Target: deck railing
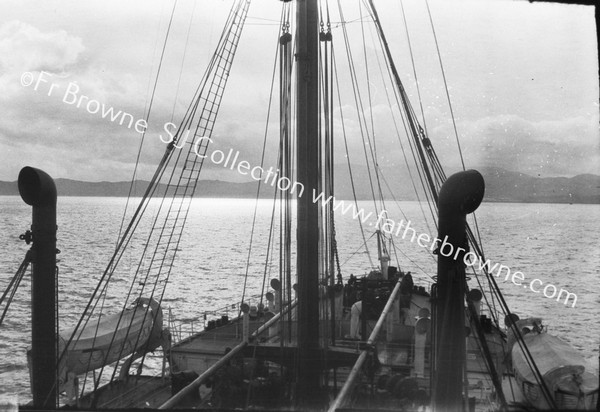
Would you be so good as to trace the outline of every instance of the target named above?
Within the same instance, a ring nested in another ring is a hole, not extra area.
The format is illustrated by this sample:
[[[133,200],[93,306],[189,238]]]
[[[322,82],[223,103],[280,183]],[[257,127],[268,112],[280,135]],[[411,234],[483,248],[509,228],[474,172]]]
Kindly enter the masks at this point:
[[[173,345],[178,343],[206,329],[210,322],[214,321],[216,326],[221,326],[225,319],[230,320],[236,318],[241,312],[242,301],[234,304],[229,304],[220,308],[200,312],[199,316],[178,321],[173,314],[170,307],[168,309],[168,327],[171,333]],[[261,295],[257,295],[249,297],[248,301],[251,306],[259,306]]]

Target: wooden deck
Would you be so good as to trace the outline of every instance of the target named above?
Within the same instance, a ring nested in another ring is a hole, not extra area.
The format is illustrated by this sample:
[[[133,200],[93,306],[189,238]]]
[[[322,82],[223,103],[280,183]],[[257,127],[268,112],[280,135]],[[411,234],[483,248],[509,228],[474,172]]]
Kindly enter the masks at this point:
[[[214,329],[198,333],[175,344],[170,354],[171,367],[173,372],[192,371],[201,374],[220,359],[228,349],[239,345],[243,340],[241,323],[234,320],[230,324]],[[377,354],[381,367],[376,376],[382,375],[386,378],[410,377],[417,384],[419,389],[430,392],[429,382],[430,366],[428,355],[422,361],[422,371],[420,375],[415,371],[414,335],[413,328],[409,326],[402,326],[393,334],[386,337],[392,341],[386,342],[385,333],[373,353]],[[330,382],[330,388],[340,389],[364,344],[356,340],[340,339],[348,329],[348,322],[341,321],[337,331],[336,345],[329,346],[327,360],[331,369],[327,375]],[[484,367],[482,355],[473,347],[470,348],[467,364],[468,374],[468,395],[476,411],[488,411],[498,405],[489,375]],[[274,328],[271,335],[268,331],[248,344],[242,355],[247,361],[254,357],[285,366],[291,366],[296,354],[292,344],[282,345]],[[505,376],[502,382],[509,407],[518,408],[523,399],[513,379]],[[384,400],[382,406],[389,404],[391,408],[398,400],[390,388],[376,389],[377,397]],[[248,329],[250,333],[257,329],[262,323],[254,320]],[[493,359],[497,369],[501,370],[501,359],[494,353]],[[317,327],[328,329],[331,325],[325,323]],[[364,400],[368,403],[369,394],[365,393]],[[360,401],[354,406],[359,408],[363,406]],[[281,327],[287,330],[289,325],[285,323]],[[295,342],[295,335],[290,340]],[[426,346],[431,343],[427,339]]]
[[[169,377],[133,376],[125,380],[113,381],[96,392],[96,402],[88,395],[81,398],[76,409],[94,409],[94,402],[97,409],[132,409],[157,408],[171,396],[171,380]]]

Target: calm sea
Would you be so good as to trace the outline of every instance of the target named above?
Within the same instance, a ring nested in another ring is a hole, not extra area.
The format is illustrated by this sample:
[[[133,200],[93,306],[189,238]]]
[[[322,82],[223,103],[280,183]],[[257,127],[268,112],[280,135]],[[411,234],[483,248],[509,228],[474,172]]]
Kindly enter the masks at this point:
[[[575,308],[500,279],[499,284],[511,309],[522,317],[541,316],[549,330],[565,339],[582,353],[596,372],[598,368],[600,321],[598,314],[600,306],[600,251],[598,237],[600,230],[600,208],[596,205],[483,203],[476,214],[486,255],[491,260],[523,273],[526,281],[539,278],[544,286],[550,284],[577,294]],[[163,305],[178,320],[199,318],[202,312],[219,308],[241,299],[255,204],[254,200],[212,199],[195,199]],[[59,283],[60,319],[61,329],[73,325],[86,303],[114,248],[125,203],[123,198],[92,198],[62,197],[58,203]],[[0,397],[23,403],[30,399],[26,352],[31,340],[30,321],[30,280],[26,277],[0,330]],[[0,289],[2,293],[16,271],[28,248],[19,238],[31,225],[31,209],[18,197],[0,197]],[[369,257],[376,264],[376,241],[372,234],[375,217],[364,223],[370,254],[364,252],[363,241],[357,221],[348,215],[338,215],[336,222],[337,238],[343,275],[362,274],[370,270]],[[253,248],[249,261],[249,294],[259,294],[263,278],[272,207],[271,201],[258,201]],[[393,261],[426,285],[435,273],[436,264],[431,254],[407,238],[395,238],[396,251]],[[435,234],[434,228],[425,224],[420,206],[415,201],[386,205],[391,217],[397,222],[410,219],[410,225],[418,233]],[[115,290],[128,288],[128,278],[115,279]],[[366,212],[375,212],[373,202],[358,202]],[[117,308],[123,303],[116,294],[107,302]],[[126,256],[122,267],[133,267],[134,260]],[[275,277],[277,261],[268,261]]]

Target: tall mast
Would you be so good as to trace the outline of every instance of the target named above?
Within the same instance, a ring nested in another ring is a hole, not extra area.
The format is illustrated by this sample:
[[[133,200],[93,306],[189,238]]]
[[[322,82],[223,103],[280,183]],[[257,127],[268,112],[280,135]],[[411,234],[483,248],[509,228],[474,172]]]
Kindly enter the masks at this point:
[[[317,0],[297,0],[297,75],[296,113],[297,147],[297,171],[298,181],[305,189],[303,195],[299,194],[297,200],[297,236],[298,352],[298,373],[297,400],[304,405],[314,398],[320,387],[319,315],[318,306],[319,286],[319,205],[312,201],[312,191],[319,188],[319,146],[318,142],[319,126],[318,53],[319,49],[318,30],[318,9]]]

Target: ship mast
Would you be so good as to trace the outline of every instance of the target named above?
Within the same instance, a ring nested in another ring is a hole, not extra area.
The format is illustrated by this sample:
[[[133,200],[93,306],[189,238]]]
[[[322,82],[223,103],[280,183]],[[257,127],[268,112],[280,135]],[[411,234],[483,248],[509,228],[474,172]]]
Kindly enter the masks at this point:
[[[317,0],[298,0],[296,5],[297,9],[296,22],[297,26],[296,119],[297,179],[305,189],[304,195],[299,194],[297,200],[297,289],[298,305],[297,402],[305,405],[314,399],[320,387],[319,313],[316,300],[319,295],[319,204],[312,201],[312,190],[319,188],[319,114],[318,59],[319,46],[318,33],[318,11]]]

